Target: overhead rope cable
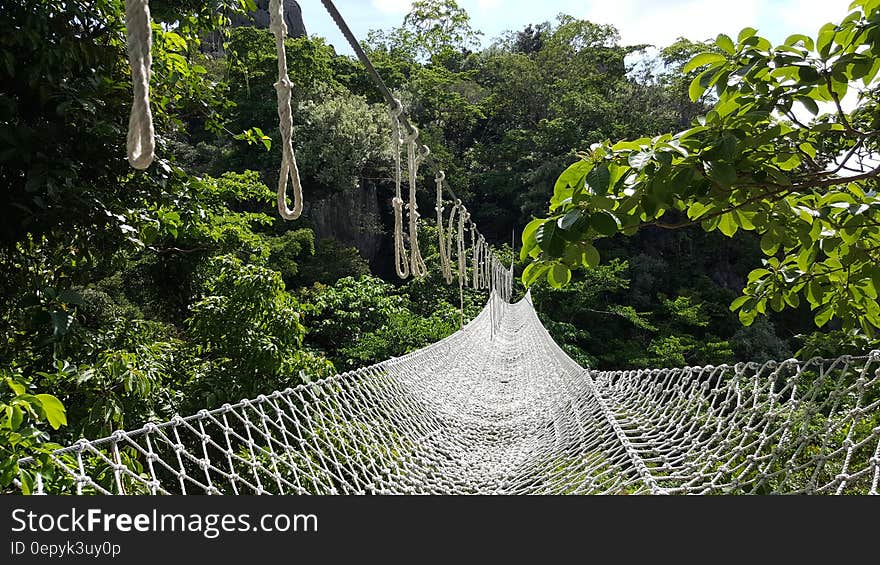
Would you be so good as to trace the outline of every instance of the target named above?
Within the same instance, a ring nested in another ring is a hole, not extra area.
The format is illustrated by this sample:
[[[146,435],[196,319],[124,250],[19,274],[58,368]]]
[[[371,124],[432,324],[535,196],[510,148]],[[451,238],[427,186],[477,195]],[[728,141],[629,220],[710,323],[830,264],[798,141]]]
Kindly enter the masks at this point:
[[[354,52],[359,61],[363,64],[368,74],[390,108],[398,107],[399,102],[378,73],[360,43],[351,30],[332,0],[320,0]],[[400,124],[412,134],[418,131],[402,111],[397,117]],[[430,155],[426,155],[423,161],[437,177],[442,170],[440,166]],[[446,182],[443,187],[451,197],[453,202],[461,200]]]

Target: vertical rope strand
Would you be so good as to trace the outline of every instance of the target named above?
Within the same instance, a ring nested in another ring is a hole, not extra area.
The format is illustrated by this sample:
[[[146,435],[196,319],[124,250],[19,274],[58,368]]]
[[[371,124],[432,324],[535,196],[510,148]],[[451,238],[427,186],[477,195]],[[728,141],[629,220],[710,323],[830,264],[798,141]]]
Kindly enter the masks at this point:
[[[451,243],[453,223],[457,208],[457,204],[452,207],[449,219],[449,230],[444,229],[443,214],[443,201],[442,194],[445,177],[445,172],[441,170],[437,175],[435,179],[436,183],[436,200],[437,222],[439,254],[440,259],[441,273],[446,283],[451,284],[453,277],[451,262]]]
[[[470,215],[465,206],[460,204],[460,200],[456,202],[460,207],[457,235],[457,265],[459,285],[460,305],[460,327],[463,328],[463,309],[464,305],[463,296],[464,288],[466,284],[467,276],[466,270],[467,260],[465,240],[465,223],[469,220]]]
[[[154,160],[155,142],[154,128],[150,106],[150,79],[152,60],[151,52],[152,40],[151,21],[148,0],[126,0],[126,23],[127,49],[132,79],[133,99],[127,136],[127,157],[131,166],[142,170],[148,168]]]
[[[282,149],[282,160],[277,193],[277,202],[279,214],[286,220],[294,220],[300,217],[303,207],[303,199],[301,182],[293,145],[293,119],[291,105],[292,82],[289,80],[284,42],[287,34],[287,27],[284,21],[283,6],[283,0],[270,0],[269,10],[270,14],[270,30],[275,34],[278,71],[278,81],[275,83]],[[290,209],[287,202],[287,193],[288,179],[292,185],[294,208]]]
[[[409,276],[409,261],[404,243],[403,228],[403,216],[401,147],[400,116],[404,110],[399,99],[394,99],[395,104],[391,107],[390,112],[392,128],[392,151],[395,162],[394,172],[395,188],[395,195],[392,201],[394,216],[394,262],[396,272],[399,278],[404,279]]]
[[[420,150],[417,144],[419,133],[418,129],[413,126],[412,131],[406,138],[408,162],[409,194],[408,210],[410,249],[410,272],[414,278],[423,278],[427,273],[426,265],[421,255],[418,240],[418,224],[419,216],[416,197],[417,189],[417,174],[419,166],[424,159],[429,155],[430,151],[427,146],[422,145]]]

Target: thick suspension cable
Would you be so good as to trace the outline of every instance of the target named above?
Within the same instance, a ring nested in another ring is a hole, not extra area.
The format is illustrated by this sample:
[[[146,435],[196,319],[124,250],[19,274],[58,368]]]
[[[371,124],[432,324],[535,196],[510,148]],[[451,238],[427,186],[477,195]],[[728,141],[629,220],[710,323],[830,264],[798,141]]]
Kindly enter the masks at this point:
[[[400,107],[400,103],[385,83],[375,68],[370,59],[344,19],[332,0],[320,0],[325,8],[352,49],[358,59],[364,66],[370,78],[391,109]],[[404,112],[398,115],[399,124],[410,134],[416,133],[417,129],[408,119]],[[423,162],[436,177],[443,170],[430,155],[426,155]],[[460,200],[448,183],[443,186],[449,194],[453,202]]]

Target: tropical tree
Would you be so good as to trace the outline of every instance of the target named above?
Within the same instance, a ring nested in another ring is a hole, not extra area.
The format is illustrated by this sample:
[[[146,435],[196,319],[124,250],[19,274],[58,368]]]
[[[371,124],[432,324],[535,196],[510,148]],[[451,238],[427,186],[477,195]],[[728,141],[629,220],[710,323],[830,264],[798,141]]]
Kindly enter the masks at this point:
[[[471,27],[469,14],[454,0],[414,0],[409,12],[404,18],[402,26],[388,31],[372,31],[368,36],[368,43],[374,48],[379,48],[413,60],[427,60],[448,50],[458,51],[478,47],[481,33]]]
[[[872,337],[880,326],[880,266],[880,198],[878,194],[880,127],[877,74],[880,69],[880,0],[857,0],[850,5],[851,13],[838,24],[824,24],[815,39],[798,33],[776,47],[750,27],[742,30],[735,41],[723,34],[714,41],[716,49],[695,55],[683,70],[701,69],[688,87],[694,101],[712,89],[716,98],[713,108],[684,131],[626,141],[596,143],[557,178],[548,217],[534,220],[524,228],[522,256],[535,259],[522,273],[527,286],[546,276],[551,285],[565,285],[579,266],[594,267],[601,261],[594,241],[621,233],[631,235],[648,226],[672,230],[694,225],[732,237],[741,230],[757,233],[765,258],[750,274],[742,295],[730,304],[746,326],[766,311],[797,307],[805,298],[819,327],[837,317],[844,331],[859,330]]]

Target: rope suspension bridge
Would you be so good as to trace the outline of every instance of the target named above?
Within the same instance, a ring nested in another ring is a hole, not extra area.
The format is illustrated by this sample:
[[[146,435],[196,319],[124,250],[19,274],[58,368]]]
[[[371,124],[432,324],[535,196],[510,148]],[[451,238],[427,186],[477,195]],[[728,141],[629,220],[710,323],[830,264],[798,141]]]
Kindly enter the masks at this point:
[[[90,441],[85,439],[51,453],[36,482],[37,493],[117,494],[877,494],[880,481],[880,350],[864,356],[682,368],[599,371],[581,368],[554,342],[536,314],[529,294],[512,304],[513,273],[495,256],[425,148],[417,144],[418,130],[406,120],[400,102],[389,92],[330,0],[322,0],[389,103],[396,156],[395,265],[399,276],[424,277],[426,266],[418,248],[418,213],[415,202],[417,168],[424,162],[435,168],[441,271],[446,282],[488,290],[489,299],[480,314],[454,334],[425,348],[365,368],[232,404]],[[129,50],[136,90],[129,135],[130,162],[145,169],[153,159],[153,130],[149,112],[149,13],[146,0],[128,0]],[[302,192],[292,144],[290,89],[283,49],[283,2],[271,0],[270,11],[279,52],[278,103],[284,144],[277,205],[282,218],[293,219],[302,211]],[[404,235],[401,146],[407,150],[409,252]],[[443,190],[451,193],[454,205],[444,227]],[[286,186],[293,179],[294,209],[287,206]],[[470,231],[471,277],[465,238]]]
[[[92,441],[82,440],[49,456],[55,472],[48,487],[38,481],[37,492],[91,494],[699,494],[727,493],[877,494],[880,465],[880,350],[863,357],[624,371],[594,371],[581,368],[553,341],[533,310],[530,295],[511,305],[494,292],[481,313],[461,330],[423,349],[362,369],[230,405]]]

